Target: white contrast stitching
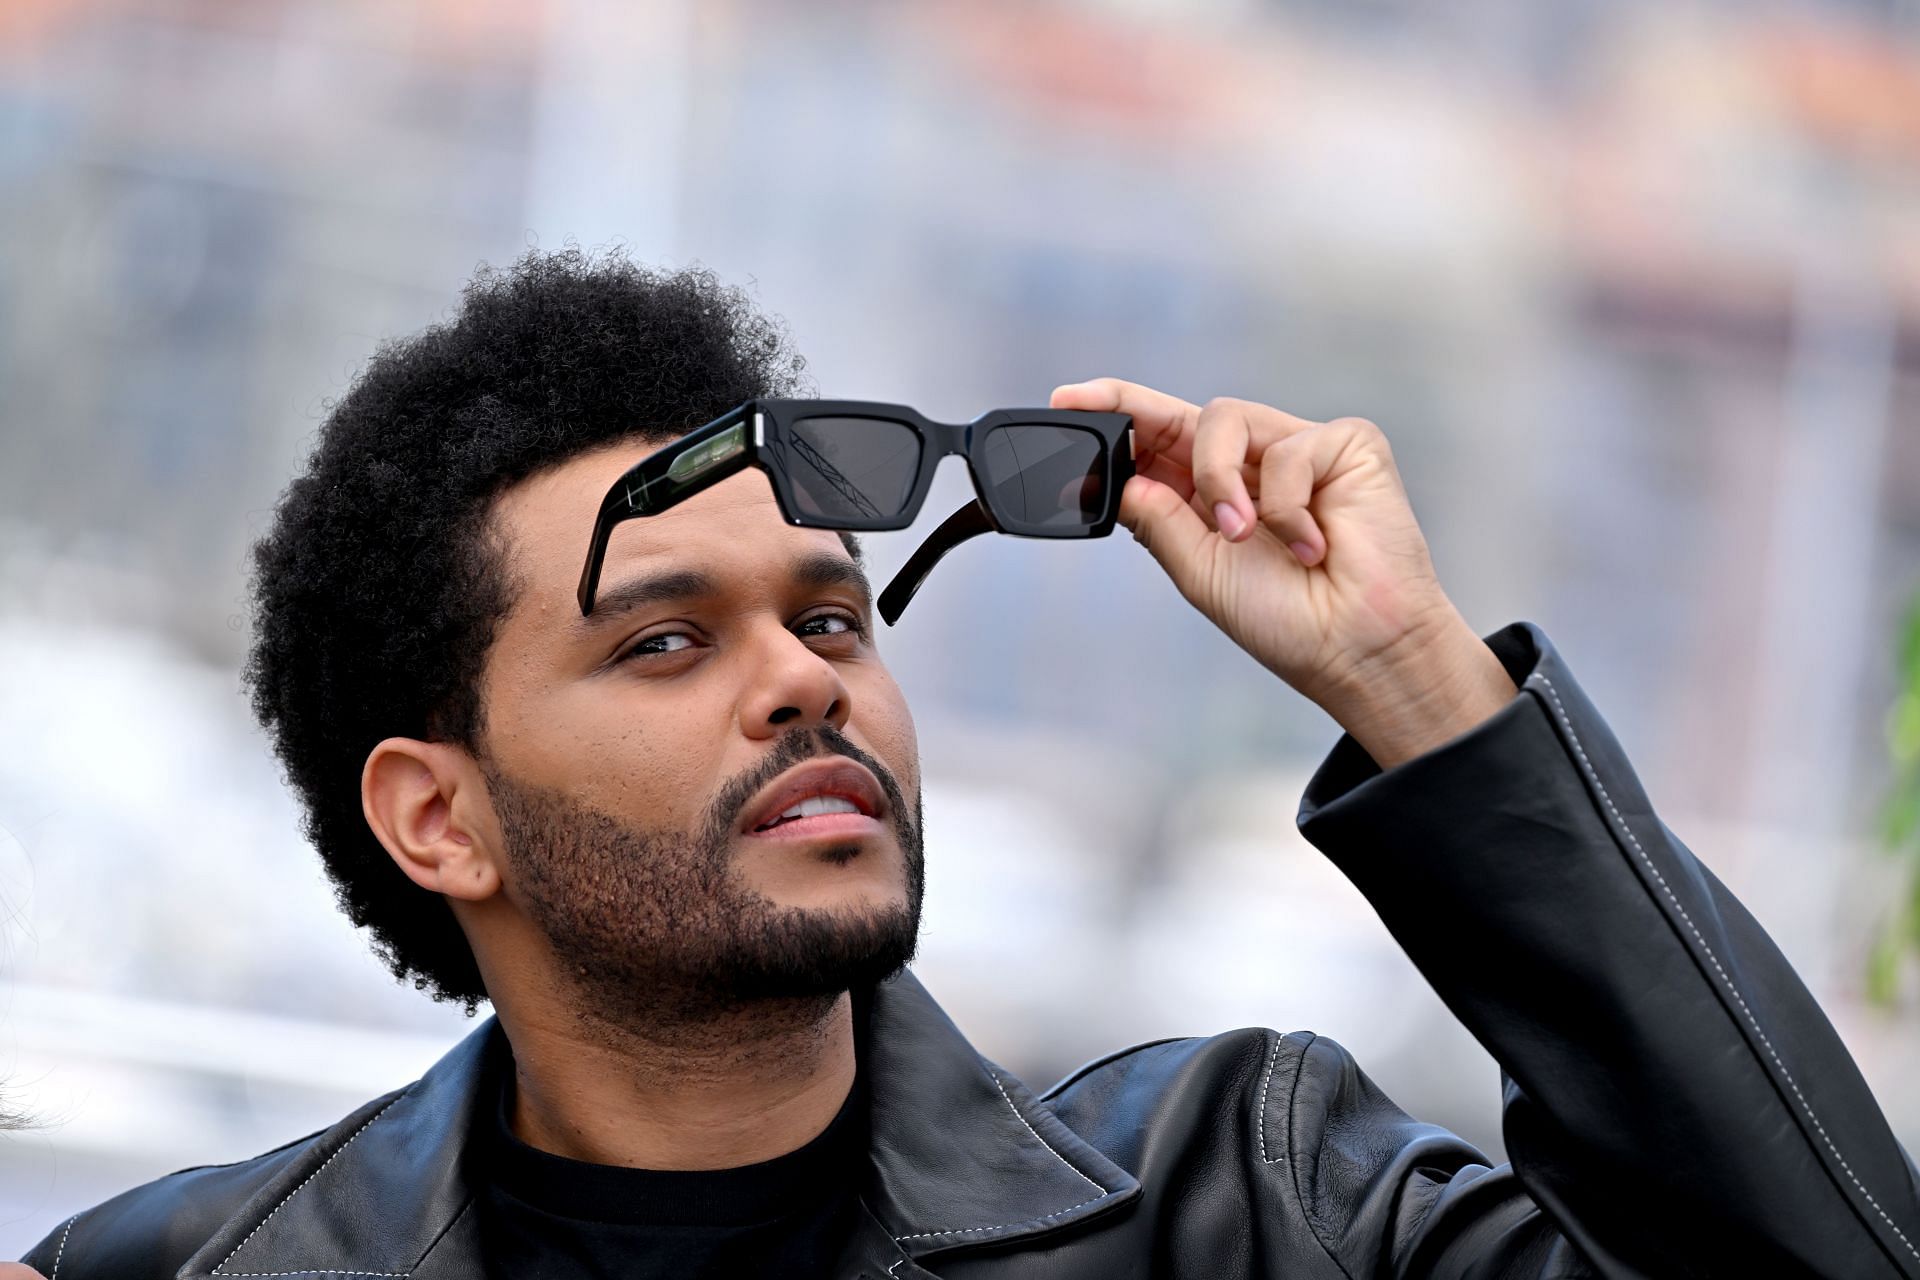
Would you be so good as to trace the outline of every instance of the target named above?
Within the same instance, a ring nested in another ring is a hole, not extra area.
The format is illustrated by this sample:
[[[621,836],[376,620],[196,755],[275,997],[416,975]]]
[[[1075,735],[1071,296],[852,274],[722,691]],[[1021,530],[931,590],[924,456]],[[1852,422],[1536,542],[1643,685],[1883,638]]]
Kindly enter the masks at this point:
[[[1026,1118],[1012,1102],[997,1073],[989,1068],[988,1073],[992,1078],[1003,1099],[1028,1132],[1033,1136],[1063,1164],[1102,1194],[1107,1194],[1107,1189],[1077,1168],[1041,1137]]]
[[[910,1240],[939,1236],[983,1233],[999,1230],[1026,1222],[1045,1222],[1065,1215],[1105,1197],[1110,1193],[1103,1191],[1101,1195],[1093,1197],[1078,1204],[1054,1213],[1031,1219],[1024,1219],[1017,1223],[1008,1223],[991,1226],[973,1228],[938,1230],[894,1237],[896,1242],[901,1243]]]
[[[358,1128],[327,1159],[281,1200],[213,1270],[212,1275],[236,1276],[344,1275],[365,1276],[406,1276],[412,1273],[352,1271],[307,1271],[264,1273],[236,1273],[222,1271],[258,1232],[307,1185],[335,1160],[399,1098],[395,1097],[384,1104]]]
[[[1548,677],[1536,673],[1534,677],[1544,686],[1586,772],[1604,802],[1615,824],[1638,854],[1712,964],[1717,973],[1828,1148],[1855,1188],[1916,1259],[1920,1261],[1920,1253],[1863,1185],[1840,1153],[1719,960],[1615,806],[1583,748],[1556,691]]]
[[[1287,1157],[1283,1154],[1279,1156],[1269,1157],[1264,1128],[1264,1118],[1267,1105],[1268,1093],[1272,1073],[1277,1061],[1277,1051],[1282,1037],[1275,1033],[1269,1050],[1261,1087],[1257,1124],[1261,1156],[1263,1163],[1270,1164],[1285,1161]]]
[[[988,1074],[993,1080],[1003,1099],[1023,1125],[1045,1148],[1071,1170],[1094,1187],[1099,1194],[1068,1208],[1036,1218],[1019,1220],[1023,1222],[1046,1222],[1073,1212],[1113,1193],[1077,1168],[1042,1138],[1012,1102],[996,1072],[989,1069]],[[1020,1223],[1005,1223],[994,1226],[929,1231],[893,1237],[897,1243],[938,1236],[976,1234],[1000,1230]]]
[[[59,1271],[64,1253],[64,1249],[73,1226],[77,1220],[78,1214],[68,1220],[62,1233],[59,1245],[57,1249],[52,1272],[49,1280],[58,1280]]]

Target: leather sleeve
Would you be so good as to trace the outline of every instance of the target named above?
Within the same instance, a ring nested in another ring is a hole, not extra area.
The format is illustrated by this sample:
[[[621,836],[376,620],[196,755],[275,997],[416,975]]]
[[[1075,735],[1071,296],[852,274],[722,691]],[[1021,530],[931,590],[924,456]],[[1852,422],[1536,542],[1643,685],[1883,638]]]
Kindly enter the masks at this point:
[[[1303,1200],[1325,1245],[1349,1275],[1504,1275],[1920,1277],[1920,1183],[1848,1053],[1805,987],[1753,917],[1657,818],[1620,747],[1538,628],[1519,623],[1489,639],[1521,693],[1488,723],[1384,775],[1350,737],[1340,742],[1306,789],[1300,829],[1352,879],[1445,1002],[1501,1064],[1507,1081],[1504,1126],[1512,1167],[1419,1158],[1430,1128],[1407,1120],[1330,1041],[1314,1041],[1296,1056],[1287,1121]]]

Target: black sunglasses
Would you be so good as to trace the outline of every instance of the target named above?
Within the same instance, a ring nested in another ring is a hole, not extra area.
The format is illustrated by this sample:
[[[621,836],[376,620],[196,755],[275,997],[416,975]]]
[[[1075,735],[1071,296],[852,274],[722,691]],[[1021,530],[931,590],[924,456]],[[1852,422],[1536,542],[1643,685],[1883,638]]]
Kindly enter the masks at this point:
[[[987,531],[1050,539],[1106,537],[1116,524],[1121,490],[1134,473],[1130,415],[1076,410],[998,409],[963,425],[936,423],[906,406],[861,401],[752,399],[642,459],[614,484],[601,505],[579,587],[582,615],[591,615],[611,530],[621,521],[658,512],[752,465],[768,473],[781,514],[792,525],[851,531],[904,529],[912,523],[927,495],[939,460],[951,453],[965,458],[979,497],[946,519],[879,596],[879,613],[892,626],[938,560],[963,541]]]

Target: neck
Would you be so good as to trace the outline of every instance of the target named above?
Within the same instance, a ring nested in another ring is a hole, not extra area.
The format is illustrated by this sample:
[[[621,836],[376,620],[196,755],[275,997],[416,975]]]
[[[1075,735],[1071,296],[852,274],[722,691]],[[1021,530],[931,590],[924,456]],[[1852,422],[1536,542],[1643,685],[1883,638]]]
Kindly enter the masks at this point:
[[[834,998],[758,1002],[728,1009],[696,1022],[635,1029],[567,1009],[560,1002],[516,1010],[496,1007],[514,1050],[517,1088],[510,1118],[514,1135],[540,1150],[592,1163],[661,1170],[712,1170],[757,1163],[796,1150],[825,1130],[853,1088],[856,1069],[851,999],[844,993]]]

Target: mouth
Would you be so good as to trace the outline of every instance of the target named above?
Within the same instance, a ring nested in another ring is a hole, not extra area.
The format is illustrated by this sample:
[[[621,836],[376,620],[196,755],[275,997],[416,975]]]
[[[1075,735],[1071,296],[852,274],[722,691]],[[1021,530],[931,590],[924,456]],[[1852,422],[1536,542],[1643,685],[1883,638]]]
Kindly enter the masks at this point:
[[[882,832],[885,828],[875,819],[859,814],[836,813],[783,821],[771,827],[745,833],[751,838],[767,840],[795,840],[832,838],[844,841]]]
[[[739,834],[764,839],[856,838],[884,831],[885,799],[871,772],[855,761],[842,757],[809,761],[780,775],[750,804]]]

